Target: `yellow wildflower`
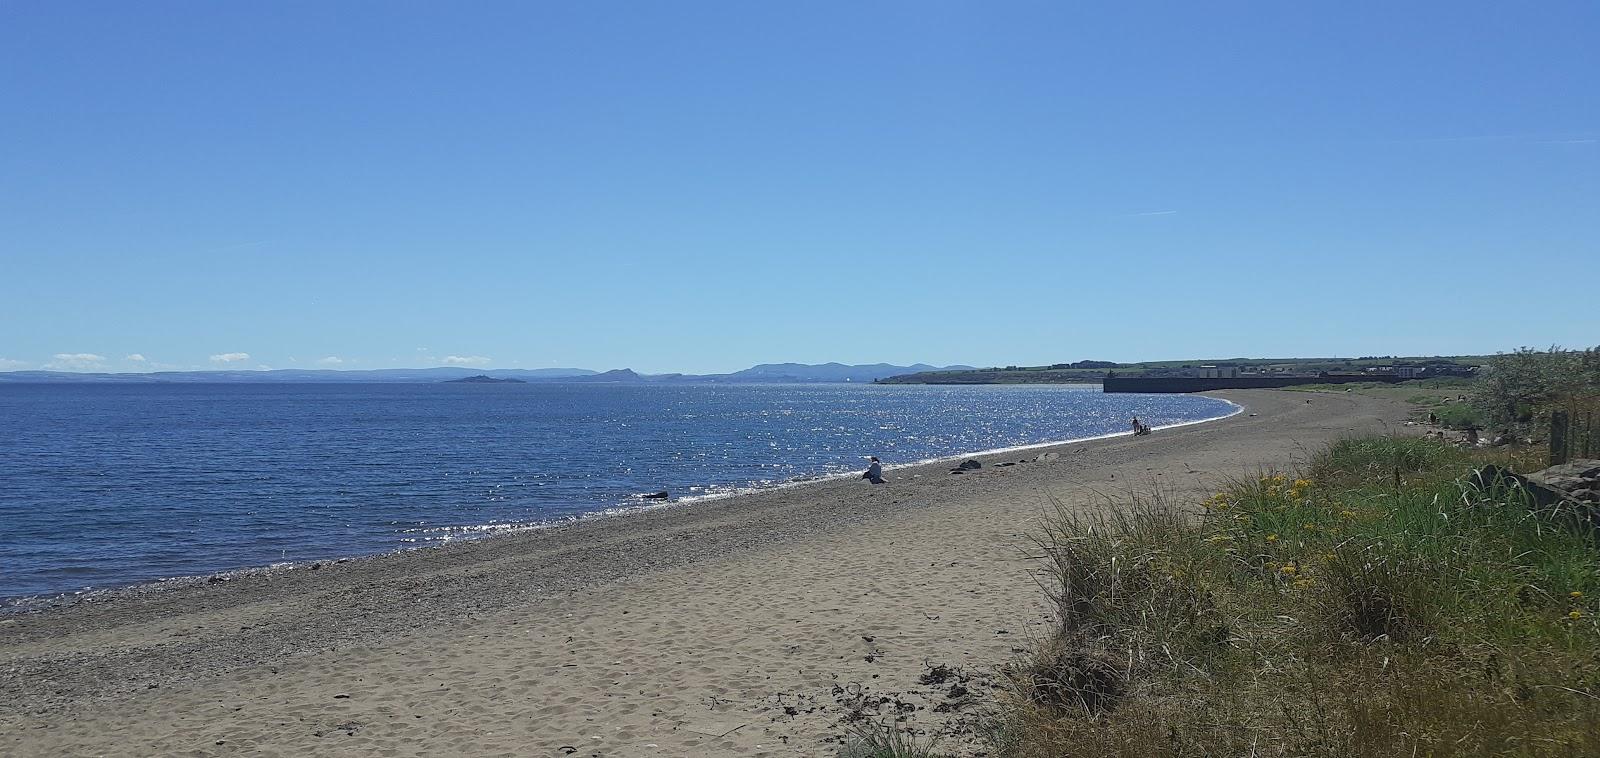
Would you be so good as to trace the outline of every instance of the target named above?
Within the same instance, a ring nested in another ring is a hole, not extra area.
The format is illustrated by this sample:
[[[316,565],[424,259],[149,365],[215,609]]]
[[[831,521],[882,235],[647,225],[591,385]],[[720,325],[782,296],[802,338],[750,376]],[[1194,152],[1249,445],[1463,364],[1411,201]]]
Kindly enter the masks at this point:
[[[1583,598],[1583,593],[1580,591],[1573,591],[1568,594],[1572,599],[1577,600]]]
[[[1266,541],[1270,543],[1275,543],[1278,539],[1278,535],[1273,533],[1266,536]]]
[[[1313,580],[1309,578],[1301,578],[1294,581],[1292,584],[1295,588],[1302,589],[1309,587],[1313,584]]]
[[[1293,483],[1293,487],[1297,489],[1304,489],[1309,488],[1312,484],[1311,480],[1301,479],[1296,479]]]
[[[1340,512],[1340,516],[1346,519],[1354,519],[1357,515],[1355,511],[1349,510],[1344,510]]]
[[[1291,576],[1297,573],[1297,568],[1293,565],[1285,565],[1279,570],[1283,573]]]
[[[1584,615],[1580,610],[1574,610],[1568,613],[1568,617],[1573,620],[1580,620]]]

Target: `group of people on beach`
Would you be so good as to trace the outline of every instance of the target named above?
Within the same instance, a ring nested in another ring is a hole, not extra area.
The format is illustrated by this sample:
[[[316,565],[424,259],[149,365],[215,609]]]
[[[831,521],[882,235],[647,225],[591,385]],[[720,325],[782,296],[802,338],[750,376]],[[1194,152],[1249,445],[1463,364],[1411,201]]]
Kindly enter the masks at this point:
[[[876,456],[869,456],[869,466],[860,478],[875,484],[884,484],[887,480],[882,477],[882,463]],[[1150,426],[1141,421],[1138,417],[1134,416],[1131,422],[1132,429],[1135,436],[1149,435],[1152,431]]]

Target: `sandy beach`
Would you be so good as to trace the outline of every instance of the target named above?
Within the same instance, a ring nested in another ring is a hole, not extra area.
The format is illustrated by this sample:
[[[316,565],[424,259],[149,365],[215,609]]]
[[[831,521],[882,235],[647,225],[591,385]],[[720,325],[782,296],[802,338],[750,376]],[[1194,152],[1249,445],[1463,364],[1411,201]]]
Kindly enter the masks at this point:
[[[953,476],[947,463],[889,469],[885,486],[837,480],[417,551],[121,593],[45,611],[0,617],[0,753],[19,756],[138,755],[810,756],[832,754],[854,718],[900,718],[927,733],[945,733],[944,751],[973,754],[970,726],[989,704],[996,669],[1045,629],[1051,617],[1028,560],[1029,535],[1054,499],[1073,509],[1094,509],[1156,485],[1178,494],[1210,492],[1222,478],[1295,465],[1328,440],[1398,428],[1407,411],[1398,403],[1351,395],[1260,391],[1208,392],[1246,407],[1229,419],[1154,433],[978,457],[983,469]]]

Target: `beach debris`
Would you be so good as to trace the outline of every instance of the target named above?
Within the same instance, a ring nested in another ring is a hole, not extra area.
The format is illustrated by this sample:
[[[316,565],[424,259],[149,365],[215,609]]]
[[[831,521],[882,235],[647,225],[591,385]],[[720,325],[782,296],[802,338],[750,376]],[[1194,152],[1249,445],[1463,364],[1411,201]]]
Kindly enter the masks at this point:
[[[353,736],[363,728],[364,724],[354,721],[350,721],[334,725],[330,728],[323,729],[313,732],[314,736],[320,738],[324,737],[335,732],[343,732],[348,736]]]
[[[670,496],[668,491],[663,490],[651,493],[644,493],[637,496],[641,499],[664,500],[669,498]]]
[[[337,693],[333,695],[333,699],[347,699],[351,697],[348,693]]]
[[[949,471],[950,474],[957,475],[962,475],[967,472],[963,469],[958,468],[954,468]]]
[[[959,670],[942,664],[929,664],[925,660],[924,664],[928,669],[919,678],[919,683],[926,685],[939,685],[959,676]]]
[[[959,468],[969,470],[977,470],[982,468],[982,463],[974,459],[968,459],[959,464]]]

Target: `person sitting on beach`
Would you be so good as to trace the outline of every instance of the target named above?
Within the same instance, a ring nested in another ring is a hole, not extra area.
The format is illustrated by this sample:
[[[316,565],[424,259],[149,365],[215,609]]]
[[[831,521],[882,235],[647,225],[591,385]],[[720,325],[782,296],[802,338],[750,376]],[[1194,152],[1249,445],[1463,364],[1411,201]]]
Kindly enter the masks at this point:
[[[874,456],[869,456],[870,463],[868,468],[861,478],[868,480],[873,484],[881,484],[887,482],[882,476],[882,469],[880,460]]]

